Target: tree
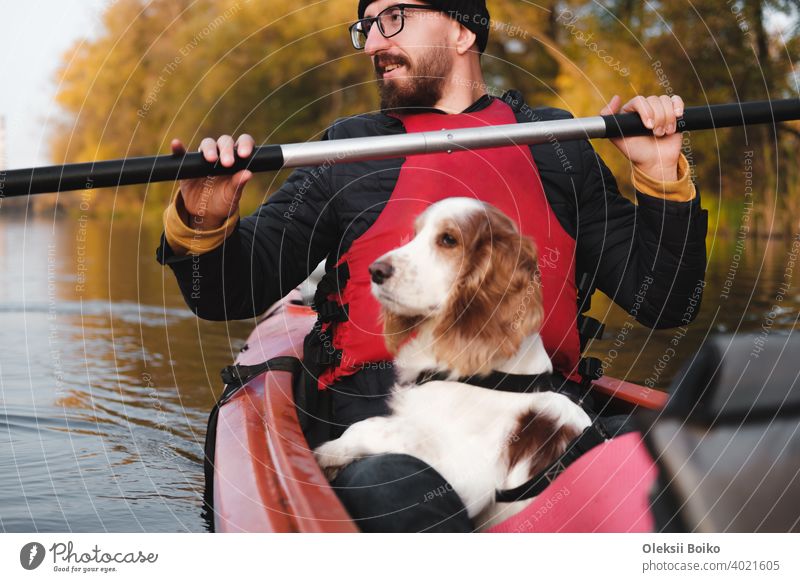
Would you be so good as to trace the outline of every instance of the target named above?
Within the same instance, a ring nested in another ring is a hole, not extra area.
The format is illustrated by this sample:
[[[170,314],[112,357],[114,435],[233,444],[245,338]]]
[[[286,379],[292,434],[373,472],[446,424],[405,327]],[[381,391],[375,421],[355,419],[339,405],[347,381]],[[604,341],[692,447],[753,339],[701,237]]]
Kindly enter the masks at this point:
[[[120,0],[110,5],[103,17],[103,29],[93,41],[77,44],[64,56],[58,79],[58,102],[66,115],[51,143],[54,161],[65,162],[167,153],[169,140],[176,135],[195,148],[202,136],[248,131],[258,140],[276,143],[316,139],[336,118],[377,108],[374,76],[365,56],[351,47],[346,29],[355,17],[355,2],[336,0],[245,2],[241,0]],[[695,0],[688,2],[609,0],[602,3],[582,0],[508,1],[488,0],[492,17],[490,43],[483,60],[488,92],[498,95],[510,87],[521,90],[532,105],[551,105],[571,110],[576,116],[595,115],[615,92],[624,97],[670,92],[682,95],[689,105],[719,102],[786,97],[797,93],[791,63],[798,57],[798,0]],[[783,202],[774,193],[796,187],[798,170],[793,167],[776,178],[776,157],[797,149],[800,133],[784,130],[777,135],[764,128],[743,133],[741,128],[691,135],[691,156],[703,189],[735,198],[740,177],[733,172],[720,172],[719,167],[740,167],[743,147],[757,149],[757,189],[772,194],[765,205],[772,216]],[[172,193],[172,184],[122,189],[118,198],[96,203],[138,210],[147,191],[147,208],[159,213]],[[628,164],[610,144],[600,140],[595,145],[625,187],[630,171]],[[792,27],[780,34],[769,27],[770,17],[779,12],[795,16]],[[254,182],[266,194],[280,182],[282,175],[259,175]],[[249,196],[244,205],[256,206],[262,199]]]

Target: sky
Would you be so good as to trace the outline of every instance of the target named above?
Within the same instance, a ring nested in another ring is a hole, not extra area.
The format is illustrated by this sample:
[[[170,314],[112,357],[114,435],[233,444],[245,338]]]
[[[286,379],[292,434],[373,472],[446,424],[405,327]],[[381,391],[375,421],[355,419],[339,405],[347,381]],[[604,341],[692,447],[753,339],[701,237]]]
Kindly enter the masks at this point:
[[[6,164],[8,168],[18,168],[51,163],[47,143],[47,119],[58,114],[52,102],[57,88],[54,80],[61,56],[75,41],[93,37],[99,26],[99,15],[110,0],[0,0],[0,116],[5,117],[6,133]]]

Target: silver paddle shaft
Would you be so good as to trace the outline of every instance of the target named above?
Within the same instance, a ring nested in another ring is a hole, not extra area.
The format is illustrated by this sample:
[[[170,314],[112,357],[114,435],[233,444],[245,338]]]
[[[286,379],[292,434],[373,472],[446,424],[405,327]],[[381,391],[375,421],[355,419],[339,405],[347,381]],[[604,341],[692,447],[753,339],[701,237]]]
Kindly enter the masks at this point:
[[[399,157],[412,155],[451,152],[461,150],[488,149],[516,145],[534,145],[556,140],[563,141],[604,137],[606,133],[606,123],[602,116],[592,117],[436,131],[373,137],[356,138],[283,145],[284,167],[291,168]]]

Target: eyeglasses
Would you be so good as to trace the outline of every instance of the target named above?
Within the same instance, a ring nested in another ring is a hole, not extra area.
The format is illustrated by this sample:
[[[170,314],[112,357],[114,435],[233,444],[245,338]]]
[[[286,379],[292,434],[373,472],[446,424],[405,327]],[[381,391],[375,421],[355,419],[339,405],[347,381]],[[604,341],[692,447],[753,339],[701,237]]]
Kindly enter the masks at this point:
[[[413,4],[398,4],[387,8],[374,17],[365,18],[358,21],[350,26],[351,41],[355,49],[360,50],[364,49],[373,25],[377,23],[378,29],[382,36],[386,38],[392,37],[400,33],[404,29],[405,15],[405,10],[417,10],[440,11],[437,7]]]

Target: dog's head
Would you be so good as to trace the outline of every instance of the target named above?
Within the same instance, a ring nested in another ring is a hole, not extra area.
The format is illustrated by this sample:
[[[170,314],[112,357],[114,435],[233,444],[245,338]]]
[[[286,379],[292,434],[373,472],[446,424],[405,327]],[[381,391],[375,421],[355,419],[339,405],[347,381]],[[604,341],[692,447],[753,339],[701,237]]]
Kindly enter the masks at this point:
[[[451,369],[462,374],[484,373],[490,371],[495,363],[514,356],[523,339],[539,330],[543,315],[536,249],[532,241],[520,233],[513,221],[493,206],[468,198],[448,198],[431,206],[416,219],[414,237],[409,243],[382,256],[370,266],[373,293],[383,307],[384,330],[388,348],[394,353],[409,334],[419,331],[422,326],[432,326],[436,356]]]

